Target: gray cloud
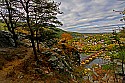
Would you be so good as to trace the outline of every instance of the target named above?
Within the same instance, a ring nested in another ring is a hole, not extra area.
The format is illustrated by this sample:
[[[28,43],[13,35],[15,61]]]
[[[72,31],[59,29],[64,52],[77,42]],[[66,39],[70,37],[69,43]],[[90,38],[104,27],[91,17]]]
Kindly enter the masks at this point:
[[[123,16],[116,12],[113,12],[113,9],[118,10],[123,10],[124,8],[125,3],[122,2],[124,1],[112,0],[57,0],[55,1],[60,2],[62,3],[60,7],[61,11],[62,11],[65,13],[61,15],[58,15],[59,20],[63,22],[64,25],[61,27],[59,28],[61,28],[68,31],[81,32],[81,33],[83,32],[85,33],[94,32],[92,33],[97,32],[111,32],[111,31],[114,26],[111,27],[110,25],[119,25],[123,24],[118,20]],[[103,26],[107,26],[108,28],[109,29],[102,28]],[[121,4],[122,3],[124,4]]]

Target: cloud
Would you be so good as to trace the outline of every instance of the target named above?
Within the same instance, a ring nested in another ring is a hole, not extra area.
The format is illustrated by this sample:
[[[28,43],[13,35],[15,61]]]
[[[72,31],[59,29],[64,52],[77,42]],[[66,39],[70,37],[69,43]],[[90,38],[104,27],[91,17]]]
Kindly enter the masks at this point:
[[[102,32],[106,31],[107,32],[111,32],[113,26],[111,27],[110,25],[119,25],[123,24],[119,21],[121,17],[123,16],[116,12],[113,12],[113,9],[119,10],[123,10],[124,8],[125,3],[122,2],[124,1],[112,0],[56,0],[57,2],[61,2],[62,4],[60,6],[61,11],[62,11],[65,13],[61,15],[58,15],[59,20],[63,22],[61,23],[65,24],[61,27],[60,28],[68,31],[88,33],[93,32],[93,33],[96,32]],[[102,26],[108,26],[109,29],[102,28]],[[99,28],[94,28],[97,27]]]

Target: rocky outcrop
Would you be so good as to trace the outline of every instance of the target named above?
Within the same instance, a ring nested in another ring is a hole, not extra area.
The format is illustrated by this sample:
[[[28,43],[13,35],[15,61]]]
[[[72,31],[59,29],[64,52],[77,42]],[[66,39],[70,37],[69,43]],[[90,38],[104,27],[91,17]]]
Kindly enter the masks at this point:
[[[13,47],[14,46],[14,42],[12,38],[12,34],[7,31],[0,31],[0,47]]]

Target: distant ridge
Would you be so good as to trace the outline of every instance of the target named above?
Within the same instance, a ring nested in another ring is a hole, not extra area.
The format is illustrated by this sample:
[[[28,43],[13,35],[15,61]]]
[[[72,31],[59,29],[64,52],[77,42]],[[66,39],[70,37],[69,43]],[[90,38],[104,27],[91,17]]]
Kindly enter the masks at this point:
[[[104,32],[102,33],[81,33],[84,34],[111,34],[113,32]]]

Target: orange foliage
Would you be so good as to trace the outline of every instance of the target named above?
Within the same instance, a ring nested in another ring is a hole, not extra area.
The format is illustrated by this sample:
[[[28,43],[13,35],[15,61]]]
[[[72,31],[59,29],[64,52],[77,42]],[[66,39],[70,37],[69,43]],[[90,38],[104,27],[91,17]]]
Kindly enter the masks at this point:
[[[64,33],[61,35],[62,39],[67,40],[71,40],[72,38],[72,36],[71,35],[67,33]]]
[[[101,67],[97,67],[99,68],[94,68],[94,72],[97,74],[92,74],[93,81],[100,81],[104,78],[103,77],[107,76],[107,73],[108,75],[110,71],[103,70]],[[108,79],[107,78],[107,80],[108,80]]]

